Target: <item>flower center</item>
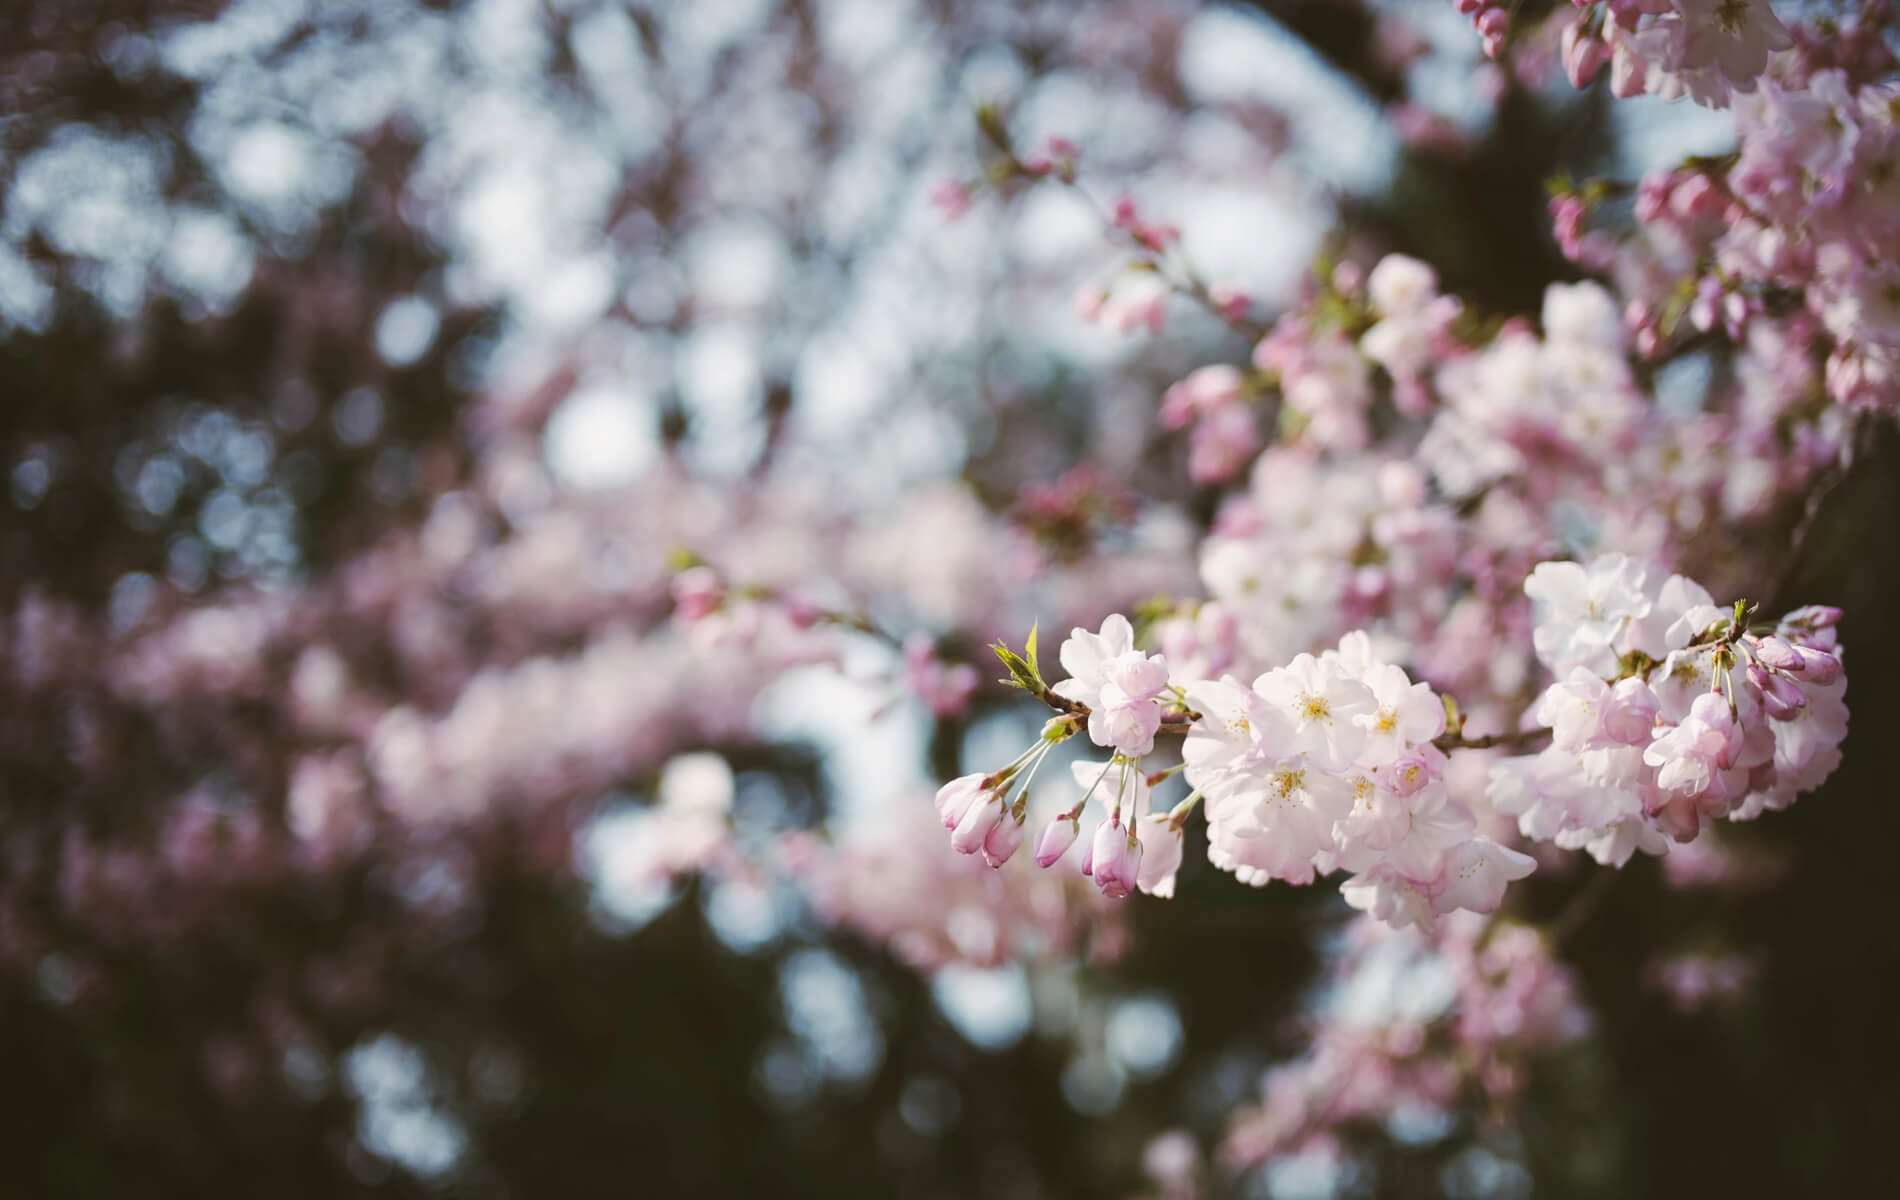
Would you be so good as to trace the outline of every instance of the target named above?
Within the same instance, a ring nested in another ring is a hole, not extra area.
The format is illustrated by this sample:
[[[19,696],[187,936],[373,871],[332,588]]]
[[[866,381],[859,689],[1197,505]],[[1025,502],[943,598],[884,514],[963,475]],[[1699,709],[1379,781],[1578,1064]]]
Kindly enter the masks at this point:
[[[1290,801],[1297,792],[1303,790],[1304,782],[1304,770],[1284,770],[1277,773],[1273,782],[1273,789],[1281,799]]]

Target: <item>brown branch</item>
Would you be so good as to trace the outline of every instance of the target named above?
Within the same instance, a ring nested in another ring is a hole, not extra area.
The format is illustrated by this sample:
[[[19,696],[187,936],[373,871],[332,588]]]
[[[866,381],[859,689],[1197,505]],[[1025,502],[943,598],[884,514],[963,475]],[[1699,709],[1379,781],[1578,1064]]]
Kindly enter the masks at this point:
[[[1540,728],[1507,733],[1468,738],[1460,734],[1446,734],[1434,740],[1433,745],[1443,751],[1463,749],[1486,749],[1503,747],[1515,750],[1533,748],[1533,744],[1549,736],[1552,730]]]
[[[1085,721],[1091,715],[1092,709],[1084,703],[1060,696],[1046,686],[1039,692],[1032,693],[1040,700],[1054,709]],[[1200,719],[1201,715],[1191,709],[1163,714],[1159,732],[1166,734],[1184,734],[1188,732],[1193,722]]]

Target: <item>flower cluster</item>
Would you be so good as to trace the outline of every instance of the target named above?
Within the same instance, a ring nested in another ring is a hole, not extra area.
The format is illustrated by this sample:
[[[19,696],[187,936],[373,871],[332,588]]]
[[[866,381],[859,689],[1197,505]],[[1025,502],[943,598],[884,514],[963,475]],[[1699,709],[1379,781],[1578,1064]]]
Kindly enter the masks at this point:
[[[1188,809],[1166,814],[1152,813],[1152,783],[1140,768],[1166,718],[1181,729],[1184,714],[1164,658],[1135,650],[1133,628],[1126,617],[1114,613],[1096,634],[1077,628],[1061,647],[1060,658],[1070,677],[1051,687],[1042,682],[1035,664],[1033,636],[1028,661],[1003,652],[1018,681],[1068,713],[1049,722],[1038,742],[998,772],[969,774],[944,784],[935,802],[954,849],[966,854],[981,852],[991,866],[1001,866],[1023,844],[1030,782],[1051,750],[1085,726],[1092,742],[1113,752],[1106,762],[1075,762],[1070,769],[1084,791],[1080,801],[1042,827],[1033,850],[1039,866],[1048,867],[1063,857],[1081,836],[1082,817],[1091,799],[1100,793],[1107,810],[1088,840],[1081,868],[1109,898],[1120,899],[1138,890],[1171,897],[1183,847],[1182,827]]]
[[[1653,584],[1656,575],[1630,557],[1610,555],[1588,563],[1543,563],[1524,585],[1540,611],[1533,639],[1540,659],[1556,675],[1531,714],[1553,737],[1541,754],[1495,763],[1487,793],[1497,810],[1516,816],[1523,835],[1587,850],[1597,861],[1621,866],[1635,851],[1663,854],[1671,842],[1691,842],[1715,819],[1746,820],[1785,807],[1826,778],[1838,763],[1848,721],[1834,608],[1799,609],[1773,627],[1749,627],[1741,604],[1724,613],[1699,585],[1678,575]]]
[[[1625,97],[1648,93],[1672,100],[1687,96],[1708,107],[1723,107],[1735,92],[1750,93],[1769,66],[1772,53],[1792,49],[1795,41],[1765,0],[1608,0],[1608,4],[1578,4],[1582,11],[1564,33],[1563,56],[1566,73],[1581,87],[1607,63],[1611,66],[1613,91]]]
[[[1158,418],[1163,428],[1173,430],[1191,427],[1189,449],[1189,474],[1199,483],[1216,483],[1229,480],[1243,470],[1260,448],[1256,416],[1249,402],[1248,379],[1238,368],[1228,364],[1215,364],[1199,368],[1166,390]]]
[[[1256,887],[1276,878],[1301,885],[1339,868],[1354,873],[1341,889],[1349,903],[1392,925],[1433,925],[1437,917],[1456,909],[1492,912],[1508,882],[1530,874],[1533,860],[1477,834],[1471,811],[1445,787],[1446,756],[1432,743],[1446,731],[1446,709],[1428,684],[1412,682],[1401,668],[1377,659],[1369,636],[1357,631],[1317,658],[1307,653],[1245,685],[1232,677],[1189,686],[1187,699],[1201,714],[1183,745],[1187,781],[1206,797],[1211,862]]]
[[[1052,866],[1082,837],[1082,816],[1098,793],[1106,810],[1088,839],[1081,869],[1110,897],[1172,894],[1188,815],[1204,804],[1211,863],[1253,886],[1277,879],[1300,886],[1341,870],[1346,902],[1388,926],[1433,928],[1448,913],[1496,911],[1508,883],[1531,874],[1535,860],[1485,834],[1481,814],[1516,816],[1520,834],[1621,866],[1638,849],[1653,853],[1695,838],[1710,819],[1750,819],[1819,784],[1837,764],[1847,723],[1835,608],[1804,607],[1771,628],[1748,626],[1748,607],[1717,608],[1704,588],[1681,575],[1662,579],[1630,556],[1606,555],[1587,563],[1552,561],[1537,565],[1522,586],[1536,607],[1530,638],[1538,659],[1558,677],[1530,710],[1525,734],[1470,741],[1449,724],[1456,705],[1378,654],[1371,634],[1353,630],[1319,656],[1303,653],[1247,683],[1228,672],[1211,679],[1212,656],[1183,657],[1193,674],[1136,647],[1132,622],[1112,614],[1095,633],[1075,628],[1059,655],[1070,676],[1051,686],[1041,679],[1032,635],[1026,658],[997,647],[1017,684],[1059,710],[1036,743],[999,771],[965,775],[942,786],[935,803],[955,849],[1000,867],[1026,839],[1029,780],[1052,748],[1083,730],[1110,758],[1072,765],[1083,798],[1043,826],[1033,849],[1039,866]],[[1479,809],[1455,788],[1450,755],[1546,736],[1547,750],[1493,763]],[[1143,764],[1163,730],[1184,734],[1179,766],[1148,774]],[[1154,810],[1152,787],[1178,770],[1193,792],[1165,814]],[[1180,616],[1160,625],[1175,642],[1199,652],[1199,629]]]
[[[1607,61],[1616,94],[1651,93],[1734,109],[1737,150],[1653,171],[1636,186],[1635,230],[1585,229],[1599,199],[1631,189],[1620,182],[1560,195],[1551,202],[1560,240],[1574,259],[1617,280],[1629,298],[1629,316],[1644,354],[1658,354],[1686,331],[1717,332],[1738,345],[1757,342],[1755,326],[1767,327],[1771,341],[1750,349],[1790,365],[1825,360],[1825,387],[1834,400],[1858,407],[1891,405],[1900,340],[1893,186],[1897,150],[1892,12],[1885,4],[1860,5],[1850,21],[1786,28],[1764,0],[1642,0],[1561,16],[1565,64],[1580,87]]]

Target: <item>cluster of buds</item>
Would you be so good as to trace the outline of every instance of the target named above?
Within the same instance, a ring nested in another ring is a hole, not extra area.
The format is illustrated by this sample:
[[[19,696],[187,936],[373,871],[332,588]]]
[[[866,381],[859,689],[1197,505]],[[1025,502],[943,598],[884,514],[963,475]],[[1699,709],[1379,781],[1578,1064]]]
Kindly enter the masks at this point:
[[[1115,202],[1111,214],[1113,227],[1124,232],[1140,247],[1156,254],[1165,252],[1166,248],[1179,242],[1181,234],[1177,226],[1163,222],[1152,221],[1142,215],[1136,202],[1131,196],[1122,196]]]
[[[1175,877],[1182,860],[1184,840],[1182,830],[1190,808],[1164,813],[1152,812],[1152,789],[1162,775],[1143,775],[1138,762],[1117,754],[1105,762],[1079,761],[1071,765],[1076,784],[1085,789],[1081,801],[1046,824],[1037,837],[1034,854],[1038,867],[1053,867],[1080,838],[1082,819],[1091,798],[1100,793],[1107,811],[1088,839],[1080,869],[1111,899],[1124,898],[1137,890],[1166,898],[1173,895]]]
[[[1028,787],[1015,788],[1023,759],[1014,764],[991,774],[972,773],[948,782],[937,792],[935,804],[945,827],[951,830],[951,847],[964,855],[981,852],[991,867],[999,867],[1013,856],[1023,841]],[[1040,754],[1033,763],[1039,766]]]
[[[967,774],[942,786],[935,803],[956,851],[980,853],[995,867],[1012,857],[1024,840],[1029,784],[1052,748],[1085,730],[1093,743],[1112,752],[1106,762],[1075,761],[1070,768],[1083,793],[1077,803],[1048,822],[1035,839],[1034,854],[1039,867],[1053,867],[1081,837],[1083,816],[1098,795],[1106,812],[1087,841],[1081,868],[1109,898],[1123,898],[1137,890],[1169,897],[1182,856],[1183,826],[1192,803],[1164,815],[1151,812],[1153,787],[1174,770],[1145,774],[1141,763],[1164,728],[1179,734],[1191,719],[1163,657],[1135,650],[1133,626],[1120,614],[1107,618],[1098,634],[1077,629],[1063,645],[1059,658],[1070,676],[1052,686],[1042,679],[1033,629],[1022,656],[1000,645],[995,649],[1012,674],[1009,683],[1029,691],[1061,712],[1046,724],[1037,742],[998,772]]]
[[[1486,57],[1496,59],[1502,52],[1510,32],[1511,19],[1509,10],[1512,6],[1497,0],[1456,0],[1456,7],[1460,13],[1471,17],[1475,28],[1481,38]]]

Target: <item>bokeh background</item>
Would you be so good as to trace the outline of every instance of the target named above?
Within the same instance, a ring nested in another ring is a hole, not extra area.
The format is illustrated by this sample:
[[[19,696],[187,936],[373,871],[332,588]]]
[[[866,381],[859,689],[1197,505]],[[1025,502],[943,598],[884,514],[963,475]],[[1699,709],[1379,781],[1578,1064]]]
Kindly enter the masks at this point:
[[[1157,338],[1127,338],[1076,319],[1070,296],[1115,264],[1087,202],[1065,189],[1005,189],[948,222],[932,189],[980,172],[976,107],[993,104],[1025,144],[1068,136],[1100,196],[1128,188],[1183,229],[1185,252],[1274,311],[1322,249],[1418,253],[1484,312],[1533,312],[1547,282],[1576,277],[1551,240],[1543,185],[1555,174],[1623,176],[1729,143],[1722,115],[1530,86],[1489,66],[1450,3],[912,0],[10,0],[0,11],[0,1061],[0,1196],[1102,1196],[1139,1194],[1148,1139],[1180,1127],[1212,1146],[1267,1067],[1298,1052],[1343,909],[1330,889],[1241,889],[1190,854],[1175,901],[1145,901],[1024,962],[919,970],[919,957],[831,923],[775,878],[660,879],[649,869],[656,799],[670,786],[729,795],[741,845],[872,821],[1034,726],[999,688],[941,719],[888,684],[896,651],[857,644],[841,664],[703,656],[672,622],[667,580],[688,554],[720,555],[765,584],[832,567],[838,605],[940,635],[965,658],[1027,614],[1053,629],[1160,591],[1193,592],[1192,535],[1213,509],[1153,420],[1161,389],[1198,363],[1245,358],[1245,339],[1190,312]],[[1854,732],[1826,790],[1729,838],[1740,877],[1682,888],[1646,859],[1620,872],[1542,872],[1513,895],[1523,918],[1554,924],[1594,1020],[1588,1038],[1533,1064],[1514,1112],[1461,1111],[1355,1131],[1346,1168],[1282,1162],[1210,1180],[1210,1194],[1293,1196],[1879,1195],[1899,1185],[1900,787],[1897,783],[1900,447],[1890,429],[1829,487],[1764,606],[1842,605]],[[1009,552],[999,527],[1040,545],[1064,589],[1032,615],[982,591],[968,562]],[[1673,987],[1664,964],[1693,959],[1703,982]]]

